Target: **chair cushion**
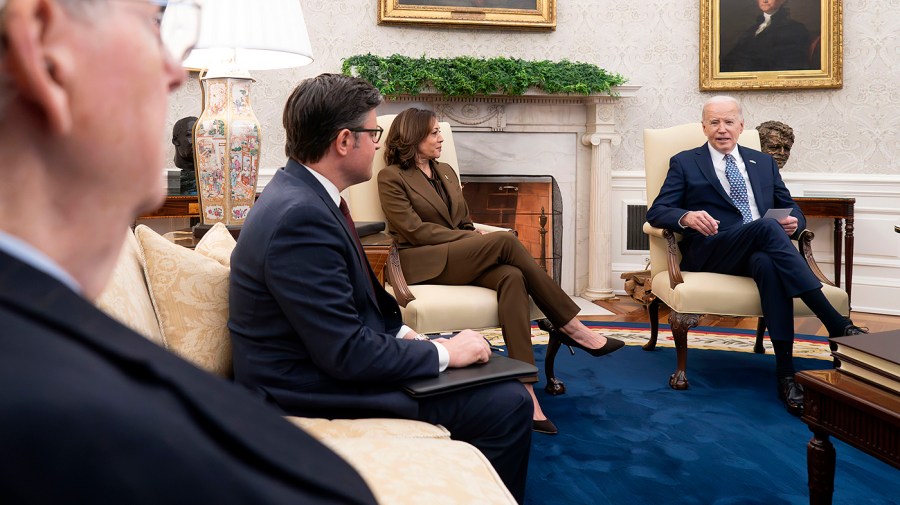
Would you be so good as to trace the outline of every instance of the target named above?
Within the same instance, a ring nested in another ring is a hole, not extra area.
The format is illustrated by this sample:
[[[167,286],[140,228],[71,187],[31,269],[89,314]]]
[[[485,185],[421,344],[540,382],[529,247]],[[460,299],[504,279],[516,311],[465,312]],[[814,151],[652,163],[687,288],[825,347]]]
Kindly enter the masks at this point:
[[[674,290],[670,288],[668,272],[663,270],[652,279],[652,291],[659,299],[673,310],[680,313],[711,314],[747,317],[762,317],[759,293],[752,278],[704,272],[683,272],[684,283],[678,285]],[[823,293],[836,310],[845,316],[849,316],[849,302],[846,292],[839,288],[829,285],[823,285]],[[794,298],[794,313],[796,317],[814,316],[810,310],[799,298]]]
[[[450,439],[450,432],[442,426],[414,420],[385,418],[349,419],[338,419],[310,418],[290,416],[285,416],[287,420],[300,427],[319,439],[332,438],[379,437],[424,438]]]
[[[232,362],[230,337],[227,325],[229,313],[228,303],[229,269],[216,260],[171,242],[144,225],[139,225],[135,230],[135,234],[143,249],[145,258],[145,273],[154,309],[159,320],[165,347],[209,372],[222,376],[230,376]],[[233,246],[233,239],[230,245],[220,234],[228,232],[224,225],[215,225],[197,246],[200,251],[214,249],[218,252],[217,257],[224,257],[224,250]],[[213,243],[219,243],[220,249],[209,247]]]
[[[126,238],[109,282],[103,292],[95,302],[99,308],[118,321],[159,345],[164,345],[162,334],[145,281],[143,253],[132,231],[127,229]]]
[[[410,302],[405,308],[401,307],[403,322],[420,333],[459,331],[465,329],[476,329],[499,327],[497,295],[496,291],[484,287],[463,285],[457,286],[420,284],[409,286],[410,290],[416,299]],[[531,306],[531,318],[536,319],[544,317],[532,301]],[[392,288],[388,285],[387,290],[393,295]]]
[[[357,470],[372,490],[379,504],[414,503],[514,504],[515,501],[489,462],[475,447],[461,441],[425,438],[373,437],[341,438],[325,438],[321,441],[341,456]],[[398,479],[398,475],[414,477]]]

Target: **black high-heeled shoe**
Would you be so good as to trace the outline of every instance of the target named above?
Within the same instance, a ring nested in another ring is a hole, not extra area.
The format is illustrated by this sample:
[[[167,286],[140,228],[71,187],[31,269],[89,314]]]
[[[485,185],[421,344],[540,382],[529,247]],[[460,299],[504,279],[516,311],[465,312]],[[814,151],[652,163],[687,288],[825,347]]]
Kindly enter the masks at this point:
[[[557,435],[558,431],[557,427],[548,418],[543,420],[533,420],[533,431],[550,435]]]
[[[616,339],[607,338],[607,342],[603,347],[596,349],[586,348],[555,328],[551,322],[547,319],[541,319],[537,321],[538,326],[549,334],[549,340],[544,365],[547,384],[544,390],[549,394],[556,396],[566,393],[566,388],[564,382],[556,377],[554,364],[556,356],[562,344],[566,344],[570,352],[574,355],[573,346],[580,348],[592,355],[597,356],[608,354],[624,346],[624,342]]]
[[[553,326],[551,322],[547,319],[538,320],[538,326],[543,330],[548,332],[551,341],[556,340],[570,348],[575,347],[580,349],[596,357],[607,355],[621,348],[626,344],[622,341],[614,338],[606,337],[607,341],[602,347],[594,349],[586,347]]]

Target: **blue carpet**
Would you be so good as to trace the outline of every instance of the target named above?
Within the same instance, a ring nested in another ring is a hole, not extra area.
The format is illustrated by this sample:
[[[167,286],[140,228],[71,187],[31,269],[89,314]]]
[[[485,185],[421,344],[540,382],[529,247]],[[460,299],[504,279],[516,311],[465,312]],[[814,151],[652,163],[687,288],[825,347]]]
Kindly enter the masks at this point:
[[[594,358],[578,350],[573,357],[564,347],[556,358],[556,375],[565,382],[568,393],[554,398],[543,391],[544,378],[535,388],[544,411],[561,431],[557,437],[534,433],[528,478],[526,504],[808,504],[806,445],[812,435],[804,423],[787,413],[776,396],[773,355],[691,349],[688,355],[689,391],[673,391],[666,383],[676,364],[674,348],[659,348],[651,353],[629,345],[609,357]],[[896,469],[832,438],[837,453],[834,504],[900,504],[900,474]],[[830,361],[797,359],[797,370],[831,368]],[[545,346],[534,347],[542,375]]]

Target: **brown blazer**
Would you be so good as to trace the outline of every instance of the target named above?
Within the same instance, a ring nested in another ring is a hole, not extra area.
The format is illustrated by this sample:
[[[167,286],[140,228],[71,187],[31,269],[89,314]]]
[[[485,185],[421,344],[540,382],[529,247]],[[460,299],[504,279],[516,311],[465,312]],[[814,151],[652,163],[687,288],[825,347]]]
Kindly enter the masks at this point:
[[[471,221],[468,208],[464,199],[457,174],[448,164],[438,163],[433,166],[444,187],[450,201],[449,209],[419,169],[404,170],[397,165],[391,165],[380,171],[377,178],[381,205],[387,219],[391,236],[398,245],[403,273],[408,283],[413,284],[429,280],[439,275],[446,267],[449,243],[478,236]]]

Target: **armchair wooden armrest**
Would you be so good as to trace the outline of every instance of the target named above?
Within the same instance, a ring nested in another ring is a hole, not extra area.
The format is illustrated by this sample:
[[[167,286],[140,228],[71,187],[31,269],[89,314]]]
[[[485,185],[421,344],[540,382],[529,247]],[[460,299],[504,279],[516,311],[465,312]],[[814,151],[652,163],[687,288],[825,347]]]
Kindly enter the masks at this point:
[[[834,286],[835,284],[824,275],[814,258],[811,243],[815,235],[811,230],[804,229],[800,234],[797,240],[798,244],[798,248],[814,275],[824,284]]]
[[[402,271],[400,263],[399,251],[396,242],[392,242],[389,251],[389,255],[387,267],[387,279],[393,289],[395,298],[400,306],[405,308],[411,301],[415,300],[415,296],[411,293]]]
[[[677,243],[682,238],[681,234],[665,229],[655,227],[645,222],[642,228],[645,234],[655,237],[665,239],[667,244],[666,254],[667,256],[667,266],[670,282],[670,286],[673,290],[679,284],[684,282],[681,272],[678,257],[678,248]]]

